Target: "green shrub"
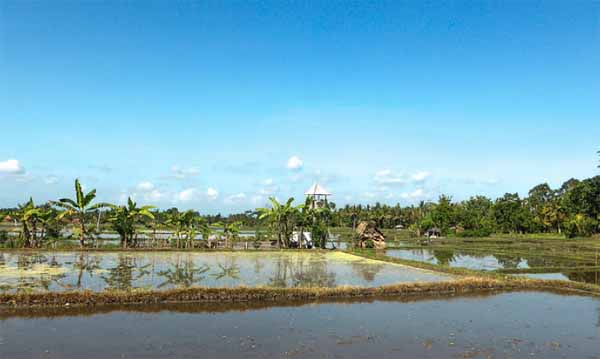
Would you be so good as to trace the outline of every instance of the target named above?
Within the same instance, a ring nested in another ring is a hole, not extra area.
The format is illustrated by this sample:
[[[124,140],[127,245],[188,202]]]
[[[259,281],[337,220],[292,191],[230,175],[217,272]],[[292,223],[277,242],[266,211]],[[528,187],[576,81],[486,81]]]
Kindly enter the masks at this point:
[[[578,214],[571,217],[566,223],[564,230],[565,235],[569,238],[580,237],[588,237],[595,233],[598,227],[598,221],[595,220],[582,214]]]
[[[488,237],[492,234],[492,230],[487,228],[481,228],[477,229],[467,229],[462,232],[458,233],[457,234],[458,237]]]

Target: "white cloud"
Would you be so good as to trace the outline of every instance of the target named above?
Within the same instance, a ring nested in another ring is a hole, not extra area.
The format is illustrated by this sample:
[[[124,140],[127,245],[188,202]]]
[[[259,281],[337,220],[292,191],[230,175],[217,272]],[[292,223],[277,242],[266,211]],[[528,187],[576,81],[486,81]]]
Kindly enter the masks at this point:
[[[175,194],[174,198],[174,202],[189,202],[203,200],[201,199],[215,200],[219,195],[217,190],[211,187],[207,188],[208,189],[204,192],[194,187],[190,187],[179,192]]]
[[[225,203],[230,204],[240,203],[240,202],[244,201],[247,197],[245,193],[239,193],[237,194],[232,195],[228,196],[225,200]]]
[[[17,159],[8,159],[8,160],[1,162],[0,163],[0,174],[18,175],[26,173],[25,172],[25,170]]]
[[[217,198],[219,194],[217,190],[211,187],[209,187],[206,192],[206,194],[209,200],[213,200]]]
[[[176,200],[182,202],[188,202],[198,198],[200,193],[197,188],[188,188],[176,194]]]
[[[423,188],[418,188],[411,192],[405,192],[401,194],[401,198],[406,199],[414,200],[417,199],[421,199],[425,197],[426,196],[425,192]]]
[[[304,163],[303,163],[302,159],[295,155],[291,157],[290,157],[287,162],[287,168],[291,170],[300,170],[303,166]]]
[[[177,165],[173,165],[171,168],[172,176],[173,177],[177,179],[186,179],[186,178],[198,176],[200,173],[199,169],[198,169],[194,167],[183,168]]]
[[[144,200],[154,202],[159,201],[165,197],[165,194],[156,189],[154,189],[149,192],[144,194]]]
[[[155,188],[154,184],[148,181],[143,181],[138,184],[137,187],[138,190],[144,192],[148,192],[154,190]]]
[[[263,187],[258,190],[258,194],[264,196],[268,196],[273,194],[279,191],[279,187],[275,184],[273,179],[269,178],[269,179],[263,181],[262,183]]]
[[[400,186],[408,184],[419,184],[424,182],[432,175],[431,172],[425,171],[421,171],[410,175],[406,174],[398,174],[389,169],[385,169],[379,171],[375,173],[374,180],[379,186]]]
[[[253,197],[252,195],[251,202],[254,204],[252,205],[256,205],[263,204],[265,202],[265,198],[263,196],[259,195],[254,195]]]
[[[362,193],[362,195],[363,198],[372,199],[378,196],[377,195],[377,194],[370,192],[366,192]]]
[[[44,177],[43,182],[50,185],[52,184],[56,184],[58,181],[59,180],[57,176],[51,175],[47,175],[49,176]]]
[[[431,176],[431,173],[427,171],[422,171],[416,173],[411,176],[411,179],[416,182],[422,182],[424,181]]]
[[[398,175],[394,173],[388,169],[377,171],[374,177],[375,182],[381,185],[402,185],[407,183],[406,176]]]

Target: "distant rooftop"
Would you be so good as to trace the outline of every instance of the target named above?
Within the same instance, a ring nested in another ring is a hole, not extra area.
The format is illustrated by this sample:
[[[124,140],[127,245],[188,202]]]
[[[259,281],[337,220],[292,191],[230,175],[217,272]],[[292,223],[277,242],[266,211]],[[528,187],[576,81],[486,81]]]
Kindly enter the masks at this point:
[[[331,195],[331,193],[329,192],[317,183],[314,183],[305,193],[305,195]]]

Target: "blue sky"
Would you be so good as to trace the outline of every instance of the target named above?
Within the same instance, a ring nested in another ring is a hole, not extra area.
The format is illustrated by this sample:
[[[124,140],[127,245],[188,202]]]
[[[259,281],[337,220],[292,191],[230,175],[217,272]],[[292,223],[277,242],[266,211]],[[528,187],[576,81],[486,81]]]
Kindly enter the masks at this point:
[[[526,193],[531,186],[546,181],[555,186],[571,177],[584,178],[598,174],[596,150],[600,149],[600,2],[590,1],[432,2],[410,1],[351,2],[333,1],[233,1],[95,2],[49,1],[30,2],[4,0],[0,6],[0,206],[13,206],[32,195],[39,202],[71,194],[74,177],[79,177],[87,188],[97,188],[101,200],[119,202],[131,194],[140,202],[167,207],[194,208],[206,213],[239,211],[264,205],[267,196],[298,197],[316,180],[331,191],[337,204],[379,202],[409,204],[447,193],[459,200],[478,193],[495,197],[507,192]]]

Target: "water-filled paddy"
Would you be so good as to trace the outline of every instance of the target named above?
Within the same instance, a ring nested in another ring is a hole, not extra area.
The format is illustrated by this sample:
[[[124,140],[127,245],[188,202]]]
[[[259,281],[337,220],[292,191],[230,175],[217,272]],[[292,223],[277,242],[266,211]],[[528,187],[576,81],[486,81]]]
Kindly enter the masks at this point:
[[[384,262],[367,259],[341,252],[330,251],[326,252],[319,251],[309,252],[271,251],[267,252],[0,252],[0,292],[33,291],[63,291],[81,289],[100,291],[108,289],[118,289],[127,290],[136,288],[153,289],[165,289],[195,286],[222,287],[250,286],[299,287],[333,287],[346,285],[357,286],[377,286],[403,282],[452,280],[452,276]]]
[[[343,358],[597,358],[600,348],[600,300],[596,298],[531,292],[521,292],[490,296],[427,300],[411,302],[387,301],[317,304],[251,309],[186,304],[173,306],[116,308],[113,312],[67,316],[55,316],[51,312],[23,317],[2,316],[0,320],[0,350],[6,358],[103,358],[110,357],[143,358],[181,357],[228,358],[334,357]]]
[[[562,260],[554,258],[546,258],[539,256],[532,256],[526,257],[515,255],[504,255],[487,253],[477,254],[451,250],[441,249],[388,249],[385,254],[391,257],[449,266],[450,267],[459,267],[477,270],[518,269],[525,269],[533,267],[562,266],[571,266],[584,265],[584,262],[571,260]]]
[[[536,279],[557,280],[563,280],[579,282],[600,285],[600,271],[581,271],[577,272],[568,272],[560,273],[556,272],[546,273],[536,273],[516,274],[519,276],[524,276],[530,278]]]

